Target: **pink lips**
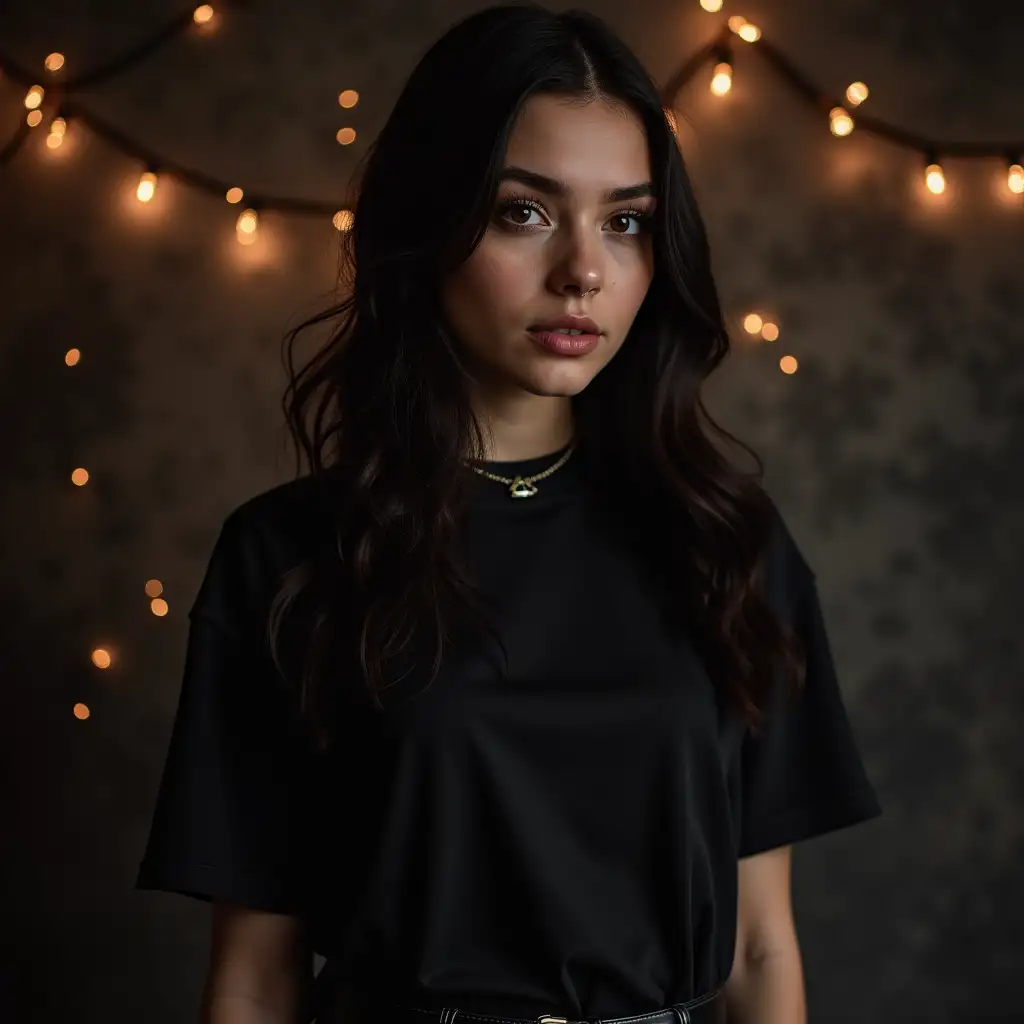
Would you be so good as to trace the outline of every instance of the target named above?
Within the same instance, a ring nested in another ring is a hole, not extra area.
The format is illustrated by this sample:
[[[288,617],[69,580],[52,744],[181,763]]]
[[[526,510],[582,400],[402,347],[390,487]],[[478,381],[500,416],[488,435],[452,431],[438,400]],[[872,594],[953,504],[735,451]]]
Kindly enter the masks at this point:
[[[538,329],[531,329],[528,333],[535,342],[546,350],[558,355],[571,356],[581,356],[593,351],[597,346],[601,336],[596,333],[591,333],[576,335],[568,335],[548,330]]]

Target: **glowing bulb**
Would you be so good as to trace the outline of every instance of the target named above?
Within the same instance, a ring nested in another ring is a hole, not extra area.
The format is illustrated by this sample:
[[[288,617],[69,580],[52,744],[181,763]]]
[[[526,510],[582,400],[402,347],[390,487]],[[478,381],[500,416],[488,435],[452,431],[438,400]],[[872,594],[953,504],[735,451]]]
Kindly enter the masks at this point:
[[[258,214],[253,210],[247,208],[239,217],[236,226],[237,230],[242,233],[251,234],[255,233],[258,227]]]
[[[162,583],[156,579],[151,579],[146,582],[144,589],[147,596],[152,598],[159,597],[163,591]]]
[[[942,167],[937,163],[930,163],[926,170],[926,184],[929,190],[935,194],[940,194],[945,191],[946,185],[944,174]]]
[[[852,132],[854,125],[853,120],[843,107],[834,107],[830,113],[830,126],[833,134],[840,137],[848,135]]]
[[[50,129],[51,133],[57,134],[63,136],[66,132],[66,120],[62,117],[57,117],[51,122]]]
[[[344,209],[337,212],[332,219],[332,223],[338,231],[343,232],[350,230],[354,221],[354,215],[349,209]]]
[[[723,5],[723,0],[700,0],[700,4],[703,9],[711,13],[715,13],[721,10]]]
[[[47,70],[54,72],[58,71],[64,65],[65,61],[63,54],[55,52],[48,55],[45,60],[44,64]]]
[[[231,204],[235,204],[241,201],[244,195],[244,193],[242,189],[238,187],[232,187],[225,194],[226,201]]]
[[[761,33],[758,27],[750,23],[747,23],[739,27],[736,33],[743,40],[751,43],[757,41],[760,37]]]
[[[212,6],[208,5],[201,5],[194,10],[193,17],[195,23],[200,24],[208,23],[214,17],[214,10]]]
[[[65,362],[68,367],[77,365],[80,360],[81,355],[80,350],[76,348],[68,349],[68,351],[65,356]]]
[[[157,180],[157,176],[151,172],[146,172],[141,175],[137,190],[137,198],[142,202],[148,202],[154,197]]]
[[[107,649],[101,648],[97,648],[93,650],[91,657],[93,663],[96,667],[104,669],[110,667],[112,660],[111,654]]]
[[[80,720],[88,719],[90,712],[88,706],[82,703],[77,703],[74,705],[73,712],[75,717]]]
[[[1017,194],[1024,194],[1024,167],[1018,163],[1014,163],[1009,166],[1007,183],[1010,191]]]
[[[745,330],[751,334],[757,334],[761,329],[763,321],[761,317],[755,313],[751,313],[744,318],[743,325]]]
[[[847,100],[851,106],[856,106],[863,102],[867,99],[869,92],[868,88],[863,82],[857,81],[848,86],[846,93]]]
[[[358,103],[359,97],[359,93],[355,90],[349,89],[341,92],[338,98],[339,105],[344,108],[352,108]]]
[[[779,360],[780,369],[787,374],[792,374],[796,373],[798,366],[798,362],[796,358],[792,356],[784,356]]]
[[[163,617],[168,614],[169,607],[166,601],[161,598],[156,598],[152,600],[150,605],[152,613],[156,616]]]
[[[356,137],[356,133],[354,129],[350,127],[346,127],[339,130],[336,136],[338,142],[343,145],[347,145],[354,141]]]
[[[89,472],[84,468],[79,467],[72,472],[71,477],[73,483],[78,486],[84,486],[89,480]]]
[[[747,24],[746,19],[740,15],[734,15],[729,18],[728,22],[728,26],[731,31],[737,34],[743,26]]]
[[[33,110],[39,107],[43,101],[45,94],[45,90],[40,85],[33,85],[26,95],[24,101],[24,105],[28,110]]]
[[[775,341],[779,336],[779,329],[777,325],[770,322],[766,322],[761,329],[761,335],[764,340],[769,341]]]
[[[30,127],[37,127],[42,121],[43,116],[41,110],[35,109],[29,112],[26,118],[26,121]]]
[[[711,82],[710,88],[712,93],[718,96],[723,96],[730,91],[732,84],[732,66],[727,62],[721,62],[715,66],[714,73]]]

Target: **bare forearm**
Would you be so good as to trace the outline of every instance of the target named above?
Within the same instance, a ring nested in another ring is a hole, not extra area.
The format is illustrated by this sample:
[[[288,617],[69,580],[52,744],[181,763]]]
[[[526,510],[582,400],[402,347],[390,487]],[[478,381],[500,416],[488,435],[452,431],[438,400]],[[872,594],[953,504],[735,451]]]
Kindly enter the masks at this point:
[[[758,958],[750,958],[737,963],[725,987],[725,993],[728,1024],[806,1024],[806,1008],[803,971],[799,947],[795,944],[787,949]]]
[[[302,1001],[300,994],[294,991],[274,993],[262,997],[249,993],[212,992],[209,986],[204,990],[200,1024],[305,1024],[301,1011]]]

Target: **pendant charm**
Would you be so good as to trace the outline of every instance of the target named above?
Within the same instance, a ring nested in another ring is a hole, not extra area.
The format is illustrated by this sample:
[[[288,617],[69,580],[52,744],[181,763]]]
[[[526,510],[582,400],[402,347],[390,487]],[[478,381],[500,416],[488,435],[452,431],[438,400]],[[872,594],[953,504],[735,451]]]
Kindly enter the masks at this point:
[[[536,494],[538,489],[532,482],[521,477],[516,477],[510,485],[510,496],[513,498],[527,498]]]

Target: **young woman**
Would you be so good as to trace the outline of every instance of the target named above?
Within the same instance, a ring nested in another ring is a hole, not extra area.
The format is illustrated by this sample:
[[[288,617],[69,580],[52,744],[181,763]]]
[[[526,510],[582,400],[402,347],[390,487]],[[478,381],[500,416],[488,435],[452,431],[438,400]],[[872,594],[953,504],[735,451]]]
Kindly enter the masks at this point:
[[[729,351],[700,214],[655,85],[628,48],[595,16],[522,4],[481,10],[449,30],[417,66],[362,169],[341,303],[288,335],[287,419],[311,472],[240,504],[225,520],[193,608],[181,699],[139,887],[184,893],[212,902],[212,947],[202,1013],[206,1024],[340,1022],[596,1020],[800,1024],[805,1018],[802,969],[790,898],[791,844],[880,815],[837,686],[813,574],[760,482],[764,470],[741,472],[712,442],[732,438],[705,413],[699,387]],[[330,339],[296,371],[294,347],[302,329],[330,321]],[[313,994],[314,951],[327,959]]]

